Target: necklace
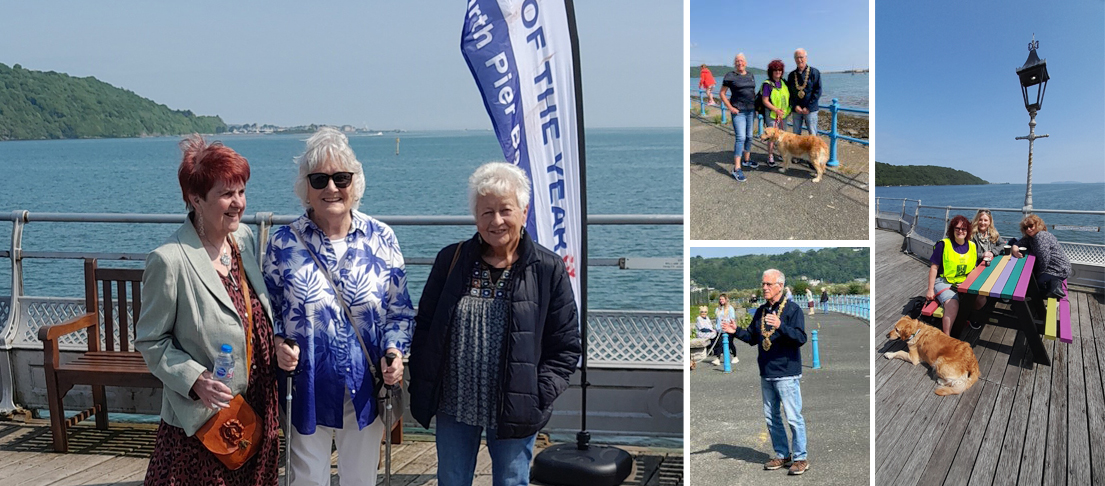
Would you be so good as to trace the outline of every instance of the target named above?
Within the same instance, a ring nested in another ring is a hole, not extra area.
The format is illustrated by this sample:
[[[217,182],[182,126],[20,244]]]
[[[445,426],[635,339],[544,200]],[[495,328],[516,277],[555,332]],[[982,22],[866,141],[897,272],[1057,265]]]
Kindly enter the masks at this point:
[[[777,327],[769,330],[763,330],[766,326],[761,325],[761,333],[763,337],[762,346],[764,351],[768,351],[771,347],[771,343],[770,338],[774,333],[777,329]],[[780,320],[781,320],[781,316],[786,304],[786,298],[784,297],[780,306],[775,313],[776,315],[780,316]]]
[[[795,76],[795,86],[798,90],[798,99],[805,99],[805,89],[807,85],[810,69],[808,64],[803,72],[803,76],[801,84],[798,83],[798,75]]]
[[[221,247],[222,252],[218,258],[219,263],[228,268],[230,268],[231,261],[231,257],[227,249],[224,245],[223,247]],[[221,249],[205,237],[204,238],[206,241],[218,250]]]

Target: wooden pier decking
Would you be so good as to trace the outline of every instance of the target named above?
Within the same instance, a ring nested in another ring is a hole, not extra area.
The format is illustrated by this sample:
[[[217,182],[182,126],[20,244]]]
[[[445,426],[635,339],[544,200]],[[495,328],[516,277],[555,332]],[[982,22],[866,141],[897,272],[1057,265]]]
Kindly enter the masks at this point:
[[[1069,294],[1073,343],[1043,340],[1053,365],[1035,365],[1022,336],[1015,330],[989,325],[965,334],[979,361],[982,378],[963,395],[940,397],[934,394],[936,383],[928,365],[913,366],[903,360],[888,360],[881,355],[884,351],[904,349],[904,343],[890,342],[885,335],[906,311],[911,298],[924,295],[928,264],[901,252],[902,235],[878,229],[875,236],[876,305],[874,326],[876,350],[876,484],[911,485],[969,484],[1086,485],[1105,485],[1105,394],[1102,389],[1105,372],[1105,297],[1075,290]]]
[[[29,424],[14,422],[0,422],[0,484],[25,486],[40,485],[121,485],[132,486],[142,484],[155,437],[156,426],[112,423],[109,430],[97,430],[89,420],[70,430],[70,453],[55,453],[52,449],[52,442],[48,420],[34,420]],[[392,447],[392,486],[422,486],[436,485],[435,471],[437,463],[435,445],[430,435],[406,434],[403,444]],[[683,451],[664,452],[640,447],[620,446],[635,457],[634,469],[624,484],[636,486],[678,486],[683,484]],[[478,457],[474,485],[492,485],[490,456],[483,445]],[[335,453],[332,464],[331,485],[338,485]],[[384,484],[382,466],[376,484]],[[279,479],[283,485],[283,468]]]

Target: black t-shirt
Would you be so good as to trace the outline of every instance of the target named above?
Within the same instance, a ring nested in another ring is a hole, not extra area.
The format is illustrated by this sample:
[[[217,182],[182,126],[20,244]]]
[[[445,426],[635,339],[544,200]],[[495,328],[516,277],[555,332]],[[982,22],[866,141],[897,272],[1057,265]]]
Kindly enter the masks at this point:
[[[754,109],[754,103],[756,84],[753,74],[750,72],[744,75],[740,75],[734,71],[730,71],[723,78],[723,86],[730,90],[730,104],[737,109],[741,111],[750,111]]]

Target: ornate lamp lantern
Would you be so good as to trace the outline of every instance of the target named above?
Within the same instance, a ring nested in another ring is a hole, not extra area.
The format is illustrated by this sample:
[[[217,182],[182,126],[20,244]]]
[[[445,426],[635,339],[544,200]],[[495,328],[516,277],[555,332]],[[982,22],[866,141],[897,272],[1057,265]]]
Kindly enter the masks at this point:
[[[1025,202],[1022,211],[1026,216],[1032,209],[1032,175],[1033,143],[1036,138],[1046,138],[1047,134],[1038,136],[1034,134],[1036,112],[1041,109],[1047,82],[1049,78],[1046,66],[1046,59],[1041,60],[1036,53],[1039,43],[1034,38],[1029,44],[1029,56],[1024,65],[1016,69],[1022,90],[1022,94],[1026,110],[1028,110],[1030,117],[1030,132],[1028,136],[1016,137],[1017,140],[1029,139],[1028,175]],[[1033,86],[1037,86],[1037,90],[1034,102],[1029,100],[1029,88]]]

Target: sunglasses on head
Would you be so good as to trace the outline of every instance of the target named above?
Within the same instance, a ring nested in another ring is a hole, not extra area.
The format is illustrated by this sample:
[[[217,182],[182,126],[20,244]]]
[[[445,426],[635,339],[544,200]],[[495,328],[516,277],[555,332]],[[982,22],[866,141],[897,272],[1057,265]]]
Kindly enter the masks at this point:
[[[349,187],[353,179],[353,172],[337,172],[333,174],[317,173],[308,174],[307,177],[312,188],[319,190],[324,189],[328,186],[329,181],[333,179],[335,187],[340,189]]]

